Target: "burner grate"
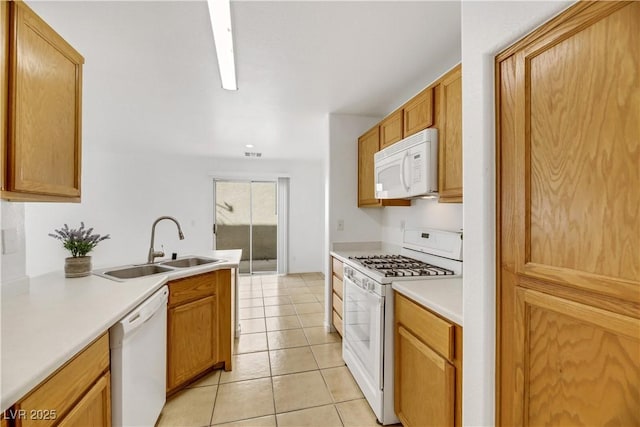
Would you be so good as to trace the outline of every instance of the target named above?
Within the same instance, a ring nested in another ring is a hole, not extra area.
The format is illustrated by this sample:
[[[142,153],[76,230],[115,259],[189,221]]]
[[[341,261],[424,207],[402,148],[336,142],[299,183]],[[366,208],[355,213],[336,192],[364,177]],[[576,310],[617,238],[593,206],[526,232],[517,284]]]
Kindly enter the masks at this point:
[[[401,255],[370,255],[368,256],[360,256],[348,257],[368,268],[379,272],[387,277],[425,276],[435,276],[454,275],[454,271],[423,262]]]

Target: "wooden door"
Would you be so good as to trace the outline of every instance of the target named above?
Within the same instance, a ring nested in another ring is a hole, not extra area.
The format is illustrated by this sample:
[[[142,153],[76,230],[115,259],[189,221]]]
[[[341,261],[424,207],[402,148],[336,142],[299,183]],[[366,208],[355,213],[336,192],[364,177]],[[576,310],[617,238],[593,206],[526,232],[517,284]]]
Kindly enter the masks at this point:
[[[380,149],[383,149],[399,141],[403,138],[403,110],[399,109],[388,116],[380,123]]]
[[[438,88],[440,92],[439,97],[440,104],[439,108],[440,118],[438,139],[439,143],[439,160],[438,164],[439,202],[462,202],[463,175],[462,170],[462,75],[461,66],[458,66],[443,78]]]
[[[379,129],[377,125],[358,139],[358,206],[379,206],[378,200],[375,195],[374,155],[379,149]]]
[[[497,57],[498,167],[498,308],[497,412],[500,425],[640,425],[640,223],[640,31],[640,2],[580,2]]]
[[[417,426],[432,426],[445,427],[454,425],[455,379],[455,367],[401,325],[397,325],[395,337],[395,410],[403,425],[407,427]]]
[[[106,372],[86,393],[65,418],[59,424],[60,427],[111,427],[111,400],[110,373]]]
[[[427,128],[433,125],[433,88],[429,87],[413,98],[404,105],[403,110],[404,117],[403,120],[404,128],[403,137],[407,137]]]
[[[6,149],[8,106],[8,65],[9,61],[8,54],[9,32],[9,2],[5,1],[0,1],[0,129],[2,130],[0,133],[0,188],[4,190],[6,178],[5,170],[6,166]]]
[[[85,60],[50,27],[22,2],[11,2],[14,31],[10,52],[11,70],[9,136],[7,143],[8,147],[7,183],[3,189],[7,191],[40,195],[57,196],[80,201],[81,110],[82,65]]]
[[[182,383],[190,379],[216,363],[218,345],[217,340],[217,327],[216,296],[210,296],[170,308],[168,312],[168,368],[167,389],[170,391]]]

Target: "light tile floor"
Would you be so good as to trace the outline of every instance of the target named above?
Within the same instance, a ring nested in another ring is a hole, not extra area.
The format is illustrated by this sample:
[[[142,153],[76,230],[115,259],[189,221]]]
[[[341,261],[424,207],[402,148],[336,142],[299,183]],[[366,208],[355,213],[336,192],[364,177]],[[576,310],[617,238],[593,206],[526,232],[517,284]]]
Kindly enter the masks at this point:
[[[324,331],[324,284],[322,273],[308,273],[283,276],[241,276],[239,284],[239,317],[243,333],[234,341],[233,370],[229,372],[217,370],[170,398],[167,402],[157,423],[159,427],[169,426],[192,427],[211,426],[346,426],[378,427],[375,417],[342,359],[340,335]]]

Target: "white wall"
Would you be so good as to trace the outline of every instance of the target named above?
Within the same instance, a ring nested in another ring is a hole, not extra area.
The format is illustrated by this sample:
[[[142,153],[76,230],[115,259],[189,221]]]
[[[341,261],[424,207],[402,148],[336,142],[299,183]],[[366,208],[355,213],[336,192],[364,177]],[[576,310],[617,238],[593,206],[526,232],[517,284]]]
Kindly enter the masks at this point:
[[[291,272],[321,271],[323,254],[321,244],[312,245],[308,242],[322,242],[323,206],[322,161],[285,162],[262,159],[218,159],[130,153],[92,151],[84,150],[83,169],[83,195],[81,204],[25,204],[27,274],[34,275],[61,269],[66,252],[57,241],[46,235],[64,223],[77,227],[82,220],[101,234],[111,233],[112,238],[101,243],[92,253],[95,267],[144,262],[148,251],[152,222],[161,215],[171,215],[178,219],[184,231],[185,241],[178,240],[175,225],[167,220],[159,223],[156,230],[156,250],[163,244],[165,253],[177,252],[182,255],[212,248],[213,175],[230,173],[248,177],[267,174],[290,176],[290,252],[289,268]]]
[[[403,241],[403,234],[404,228],[424,227],[455,231],[461,231],[463,222],[462,208],[462,204],[458,203],[440,203],[436,200],[430,199],[414,199],[411,207],[385,207],[382,222],[382,241],[397,245],[401,245]]]
[[[567,6],[569,2],[493,2],[471,1],[462,3],[463,116],[464,224],[464,298],[463,423],[468,426],[495,425],[495,262],[495,161],[494,56],[508,46]]]
[[[329,117],[329,185],[328,235],[331,243],[344,242],[379,241],[382,210],[378,208],[357,208],[358,194],[358,148],[357,139],[380,120],[380,117],[368,117],[352,115],[332,114]],[[339,219],[344,222],[344,231],[338,231],[337,227]]]
[[[24,203],[11,203],[2,199],[0,213],[0,220],[3,233],[14,233],[16,246],[11,251],[11,253],[4,254],[5,249],[3,241],[3,252],[0,270],[1,283],[6,283],[26,278],[25,259],[25,240],[24,236],[25,232],[24,217]]]

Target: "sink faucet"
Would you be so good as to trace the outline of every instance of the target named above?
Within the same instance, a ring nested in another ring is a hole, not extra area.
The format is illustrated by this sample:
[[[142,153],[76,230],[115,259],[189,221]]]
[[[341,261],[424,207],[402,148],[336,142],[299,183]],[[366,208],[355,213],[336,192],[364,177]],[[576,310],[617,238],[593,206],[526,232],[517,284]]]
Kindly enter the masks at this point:
[[[179,223],[176,219],[170,216],[162,216],[155,220],[152,226],[151,238],[150,247],[148,255],[148,263],[153,263],[156,257],[162,257],[165,255],[163,251],[154,251],[154,244],[155,228],[158,222],[162,220],[167,219],[172,221],[177,225],[179,238],[181,240],[185,239]]]

